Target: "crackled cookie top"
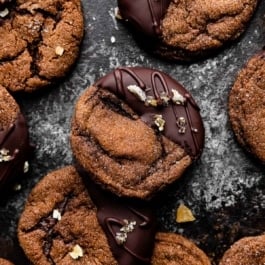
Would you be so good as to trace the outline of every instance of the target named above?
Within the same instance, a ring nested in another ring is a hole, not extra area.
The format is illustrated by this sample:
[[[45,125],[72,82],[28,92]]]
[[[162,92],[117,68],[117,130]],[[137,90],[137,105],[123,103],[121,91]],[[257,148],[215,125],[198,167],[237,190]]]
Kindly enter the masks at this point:
[[[257,5],[258,0],[244,0],[240,1],[228,0],[222,0],[218,1],[212,0],[208,1],[202,0],[181,0],[177,1],[163,0],[146,0],[140,1],[118,0],[118,4],[120,12],[122,18],[132,26],[136,35],[141,35],[142,42],[146,44],[146,48],[162,56],[170,59],[189,60],[199,58],[208,55],[228,42],[238,38],[244,30],[248,21],[249,21],[255,10]]]
[[[33,264],[45,265],[54,264],[60,265],[81,264],[126,265],[146,265],[150,263],[154,243],[155,229],[155,224],[153,216],[150,209],[138,203],[132,203],[105,193],[91,182],[84,184],[74,167],[68,166],[50,173],[41,180],[31,192],[20,219],[18,229],[18,233],[20,244],[28,257]]]
[[[211,264],[209,259],[204,252],[200,249],[191,241],[179,235],[172,233],[157,233],[156,238],[154,252],[152,259],[152,265],[170,264],[171,265],[209,265]]]
[[[9,94],[6,89],[0,86],[0,191],[4,191],[5,187],[11,184],[16,177],[22,177],[28,170],[29,165],[28,161],[30,157],[32,149],[29,143],[28,128],[24,116],[20,112],[20,110],[14,99]]]
[[[25,91],[29,92],[49,85],[65,75],[73,64],[78,54],[80,44],[83,34],[83,21],[80,0],[68,0],[42,1],[38,0],[14,1],[1,1],[0,3],[0,33],[1,37],[0,42],[0,85],[13,92],[21,91]]]
[[[179,178],[187,167],[200,156],[204,142],[204,129],[198,107],[189,93],[177,82],[166,74],[156,70],[137,67],[139,68],[119,68],[98,80],[93,86],[86,90],[77,102],[72,124],[71,141],[74,156],[79,164],[90,173],[92,178],[106,188],[117,194],[131,197],[146,198],[151,196],[168,184]]]
[[[230,93],[229,100],[229,114],[234,132],[240,144],[261,161],[265,163],[265,137],[264,133],[265,127],[265,113],[264,109],[265,99],[265,51],[263,51],[258,54],[254,55],[247,63],[243,69],[239,73]]]

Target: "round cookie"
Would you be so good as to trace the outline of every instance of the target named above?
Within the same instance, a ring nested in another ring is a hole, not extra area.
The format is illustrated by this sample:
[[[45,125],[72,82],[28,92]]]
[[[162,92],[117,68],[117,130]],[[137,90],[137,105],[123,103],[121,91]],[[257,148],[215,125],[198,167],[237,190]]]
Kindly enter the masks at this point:
[[[261,234],[261,236],[250,237],[246,237],[241,239],[235,243],[226,251],[219,264],[220,265],[253,265],[253,264],[257,265],[261,265],[265,264],[265,236]]]
[[[145,265],[150,263],[153,247],[156,227],[152,212],[147,206],[138,206],[138,203],[121,200],[108,193],[104,193],[92,182],[87,182],[86,187],[74,167],[68,166],[50,173],[41,180],[32,191],[29,197],[19,221],[18,228],[18,236],[20,244],[27,256],[33,264],[43,265],[50,264],[54,265],[83,264],[120,265],[135,265],[133,264]]]
[[[74,156],[78,163],[87,171],[96,182],[120,196],[143,198],[149,198],[156,192],[180,177],[188,166],[201,155],[204,143],[204,128],[198,107],[189,93],[176,81],[166,74],[157,70],[138,67],[133,68],[127,67],[121,67],[101,78],[92,86],[86,90],[78,100],[73,117],[71,136],[71,144]]]
[[[0,258],[0,265],[12,265],[14,264],[9,261],[5,259]],[[0,1],[0,3],[1,3],[1,2]]]
[[[204,57],[212,54],[227,43],[239,37],[245,29],[256,8],[258,0],[244,0],[240,1],[228,0],[212,1],[198,0],[181,0],[177,1],[163,0],[156,1],[152,0],[137,0],[133,1],[127,0],[118,0],[119,11],[122,19],[129,24],[139,41],[145,46],[147,50],[171,60],[179,60],[188,61]]]
[[[28,161],[31,155],[32,149],[29,143],[29,138],[27,125],[24,117],[21,113],[19,107],[15,101],[5,88],[0,85],[0,192],[6,191],[6,187],[12,184],[14,180],[18,177],[22,177],[28,170]]]
[[[239,143],[262,162],[265,163],[265,136],[264,132],[265,128],[265,112],[264,108],[265,100],[265,51],[263,51],[258,54],[254,55],[247,63],[243,69],[239,73],[231,90],[229,98],[229,115],[233,130]]]
[[[83,35],[83,19],[80,0],[47,0],[3,1],[0,2],[0,33],[1,37],[0,42],[0,85],[13,92],[23,91],[30,92],[50,85],[66,75],[74,63],[78,55],[80,43]]]
[[[157,233],[156,236],[155,246],[151,264],[154,265],[169,265],[167,264],[174,265],[211,265],[210,261],[204,252],[197,247],[194,243],[187,239],[179,235],[171,233]]]

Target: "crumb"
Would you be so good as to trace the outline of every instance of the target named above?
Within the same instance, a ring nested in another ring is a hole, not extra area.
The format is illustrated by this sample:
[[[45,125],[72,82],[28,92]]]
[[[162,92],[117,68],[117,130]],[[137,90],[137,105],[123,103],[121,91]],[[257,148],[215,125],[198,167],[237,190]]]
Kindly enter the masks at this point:
[[[177,210],[176,215],[176,221],[177,223],[181,223],[192,222],[196,220],[192,212],[188,207],[183,204],[180,204]]]
[[[110,39],[111,43],[115,43],[116,42],[116,38],[113,36],[112,35]]]

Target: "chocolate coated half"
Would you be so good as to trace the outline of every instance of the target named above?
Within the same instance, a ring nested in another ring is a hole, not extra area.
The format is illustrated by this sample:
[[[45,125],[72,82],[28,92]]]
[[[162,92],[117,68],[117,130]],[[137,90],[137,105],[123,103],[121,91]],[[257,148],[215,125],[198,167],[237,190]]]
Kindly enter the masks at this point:
[[[129,67],[121,67],[108,74],[96,82],[95,86],[104,88],[121,97],[141,118],[145,122],[152,127],[154,127],[154,117],[161,114],[165,122],[163,133],[167,138],[181,146],[192,159],[196,159],[201,155],[204,144],[204,128],[199,108],[190,94],[186,89],[175,80],[168,75],[160,71],[146,68],[136,67],[135,68]],[[137,96],[129,91],[128,86],[136,85],[144,91],[147,97],[154,99],[158,102],[158,106],[147,106],[145,102],[141,101]],[[183,103],[179,104],[172,102],[173,90],[178,92],[183,98]],[[162,100],[163,96],[169,99],[168,104],[159,104]],[[185,132],[181,131],[180,125],[180,121],[183,121]]]
[[[79,166],[78,169],[81,176],[82,176],[91,197],[97,208],[97,218],[106,235],[112,252],[119,265],[145,265],[149,264],[152,256],[155,239],[156,225],[155,217],[150,206],[143,201],[129,200],[115,196],[108,192],[104,191],[97,185],[91,181],[87,173]],[[135,223],[131,232],[126,233],[125,243],[119,242],[117,235],[124,236],[123,229],[129,223]]]
[[[0,131],[0,151],[6,150],[11,158],[6,161],[0,161],[0,192],[7,185],[11,183],[16,176],[22,175],[27,171],[24,167],[25,162],[28,161],[31,154],[32,148],[29,143],[29,139],[28,130],[24,116],[20,113],[14,123],[10,125],[10,127],[4,130]]]
[[[160,23],[171,1],[169,0],[133,0],[135,1],[129,0],[118,0],[118,4],[121,15],[124,19],[128,20],[135,28],[148,36],[153,37],[161,34]]]

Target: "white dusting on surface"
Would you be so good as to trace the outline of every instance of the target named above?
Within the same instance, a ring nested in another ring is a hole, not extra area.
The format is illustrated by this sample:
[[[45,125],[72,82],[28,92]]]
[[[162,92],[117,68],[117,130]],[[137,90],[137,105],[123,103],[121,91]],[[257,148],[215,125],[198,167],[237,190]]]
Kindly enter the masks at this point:
[[[18,99],[28,121],[31,139],[36,146],[35,157],[30,164],[30,176],[26,179],[22,179],[22,189],[15,196],[11,196],[4,206],[0,206],[0,225],[3,236],[9,238],[16,238],[16,227],[18,219],[28,195],[35,184],[50,171],[72,163],[72,154],[69,142],[71,120],[75,103],[80,94],[98,78],[120,66],[144,66],[158,69],[167,73],[177,80],[189,90],[200,107],[206,131],[205,147],[201,158],[184,174],[183,178],[170,189],[161,195],[165,198],[165,203],[161,208],[161,222],[166,230],[184,232],[184,228],[176,226],[172,217],[180,200],[186,203],[198,218],[201,209],[211,212],[226,206],[233,206],[239,201],[247,201],[245,191],[251,189],[260,208],[265,208],[265,191],[260,186],[265,176],[264,169],[247,155],[235,140],[228,120],[227,109],[227,98],[237,72],[254,53],[262,48],[264,44],[264,30],[259,26],[253,30],[255,23],[239,41],[223,50],[217,55],[212,58],[191,64],[182,64],[166,62],[147,53],[138,46],[136,42],[126,29],[115,19],[114,14],[115,2],[89,1],[82,1],[86,24],[85,29],[85,35],[80,55],[76,64],[71,72],[53,88],[35,96],[23,96]],[[112,46],[111,39],[115,35],[116,44]],[[2,221],[1,216],[6,217]]]

